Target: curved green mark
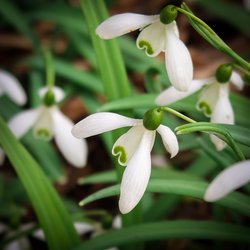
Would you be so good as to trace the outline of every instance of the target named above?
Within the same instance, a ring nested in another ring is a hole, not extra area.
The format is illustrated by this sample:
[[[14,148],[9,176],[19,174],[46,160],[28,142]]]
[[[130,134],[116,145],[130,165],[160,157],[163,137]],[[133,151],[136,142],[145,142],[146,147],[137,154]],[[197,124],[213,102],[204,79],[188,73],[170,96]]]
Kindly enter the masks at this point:
[[[154,51],[151,45],[148,41],[142,40],[138,42],[140,43],[138,44],[140,49],[145,49],[147,54],[151,55],[155,52]]]
[[[202,111],[206,116],[211,116],[212,112],[212,110],[210,106],[205,102],[204,101],[199,103],[198,104],[198,109]]]
[[[120,146],[116,146],[114,149],[114,155],[118,155],[118,159],[121,163],[125,164],[125,163],[127,160],[126,152],[124,148],[125,147]]]

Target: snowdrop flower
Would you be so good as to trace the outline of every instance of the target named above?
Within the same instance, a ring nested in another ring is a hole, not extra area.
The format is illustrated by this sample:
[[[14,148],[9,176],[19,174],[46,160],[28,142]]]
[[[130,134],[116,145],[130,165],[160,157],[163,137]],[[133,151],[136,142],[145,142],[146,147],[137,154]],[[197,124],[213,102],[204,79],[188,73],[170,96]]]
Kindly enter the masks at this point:
[[[46,89],[48,88],[42,88],[39,93],[44,101],[44,105],[37,108],[21,112],[14,116],[9,122],[9,126],[10,128],[17,138],[21,138],[30,128],[33,128],[33,133],[35,137],[40,139],[49,140],[54,137],[57,145],[63,155],[70,163],[76,167],[84,167],[86,163],[87,153],[87,146],[85,140],[80,141],[73,137],[71,133],[71,130],[74,124],[71,120],[62,113],[56,104],[63,99],[64,93],[61,88],[55,87],[51,90]]]
[[[3,70],[0,70],[0,95],[1,97],[4,93],[5,94],[14,102],[19,105],[23,105],[26,103],[27,99],[26,95],[20,83],[14,76]]]
[[[172,87],[170,87],[164,91],[157,97],[155,101],[157,105],[169,105],[190,95],[204,87],[200,95],[199,99],[197,103],[197,108],[202,111],[207,117],[211,117],[211,122],[215,123],[234,124],[234,114],[229,98],[229,81],[233,84],[240,90],[242,90],[244,83],[241,78],[239,74],[235,72],[231,72],[229,77],[225,79],[226,81],[221,82],[222,78],[218,80],[218,76],[200,80],[193,80],[189,90],[186,92],[182,92],[178,91]],[[214,135],[210,135],[211,139],[218,151],[222,150],[226,145],[223,141]]]
[[[170,81],[175,88],[180,91],[187,91],[191,83],[193,76],[193,68],[191,56],[187,48],[179,38],[179,34],[175,19],[177,15],[177,12],[174,6],[170,5],[163,9],[159,15],[146,15],[127,13],[115,15],[109,18],[99,25],[96,30],[96,34],[100,36],[103,39],[111,39],[125,34],[138,29],[141,31],[137,39],[136,44],[139,49],[145,49],[147,56],[153,57],[157,56],[161,51],[165,52],[165,62],[168,75]]]
[[[85,138],[105,132],[124,127],[131,126],[128,132],[119,137],[113,146],[112,154],[118,157],[119,164],[126,167],[122,179],[120,190],[119,210],[124,214],[130,212],[138,203],[142,197],[146,189],[150,177],[151,169],[151,160],[150,155],[155,139],[156,131],[161,135],[165,148],[170,154],[172,159],[178,152],[178,142],[175,135],[170,128],[160,124],[162,120],[162,112],[157,109],[147,111],[143,120],[129,118],[118,114],[107,112],[102,112],[90,115],[75,125],[72,130],[73,135],[78,138]]]
[[[213,202],[217,200],[222,198],[231,192],[246,184],[250,181],[250,160],[246,160],[241,162],[236,163],[222,171],[210,184],[207,189],[204,196],[204,200],[206,201]]]

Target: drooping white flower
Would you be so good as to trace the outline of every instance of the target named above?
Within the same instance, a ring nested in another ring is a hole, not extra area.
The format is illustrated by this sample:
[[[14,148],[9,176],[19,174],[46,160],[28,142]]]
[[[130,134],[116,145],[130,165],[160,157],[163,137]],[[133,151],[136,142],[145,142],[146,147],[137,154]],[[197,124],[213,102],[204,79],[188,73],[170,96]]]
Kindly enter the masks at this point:
[[[206,190],[204,197],[205,202],[206,201],[213,202],[217,200],[222,198],[231,192],[246,184],[250,181],[250,160],[246,160],[241,162],[236,163],[222,171],[210,184]]]
[[[23,105],[26,103],[27,99],[25,92],[22,87],[19,81],[12,75],[6,71],[2,70],[0,70],[0,96],[4,94],[5,94],[14,102],[19,105]]]
[[[198,80],[193,80],[189,90],[186,92],[181,92],[171,87],[162,92],[155,100],[156,104],[161,106],[165,105],[169,105],[186,97],[194,93],[199,90],[203,87],[197,103],[197,108],[202,111],[207,117],[211,117],[211,123],[234,124],[234,114],[231,103],[229,99],[229,82],[236,86],[240,90],[243,88],[244,84],[239,74],[235,72],[233,72],[228,83],[219,83],[214,76],[206,79]],[[216,136],[211,134],[211,140],[214,144],[219,152],[221,150],[227,145],[223,141]]]
[[[121,165],[126,166],[122,179],[120,193],[119,207],[121,212],[125,214],[131,211],[138,203],[142,197],[146,189],[150,177],[151,167],[151,160],[150,155],[155,139],[156,131],[161,135],[165,148],[173,158],[178,152],[178,142],[176,136],[168,127],[161,125],[155,130],[149,130],[144,127],[142,120],[129,118],[118,114],[107,112],[100,112],[89,116],[78,123],[73,127],[72,132],[73,135],[78,138],[86,138],[98,134],[123,127],[133,126],[127,132],[118,138],[113,147],[112,152],[113,155],[118,156],[118,161]]]
[[[141,31],[137,39],[136,44],[139,49],[145,49],[146,54],[151,57],[155,57],[161,52],[165,52],[165,58],[166,68],[170,82],[174,87],[180,91],[187,91],[191,83],[193,76],[193,66],[190,54],[187,48],[179,38],[179,33],[175,20],[169,24],[163,24],[160,20],[160,15],[150,15],[152,16],[129,13],[125,13],[112,16],[99,25],[96,30],[96,34],[100,36],[103,39],[111,39],[125,34],[138,29]]]
[[[71,130],[74,124],[71,120],[62,113],[56,104],[49,106],[43,105],[37,108],[32,109],[21,112],[15,115],[9,122],[9,126],[10,128],[17,138],[21,138],[30,128],[33,128],[33,133],[35,137],[42,139],[49,140],[54,137],[56,143],[59,149],[63,155],[73,166],[78,167],[84,167],[86,163],[87,155],[87,145],[85,140],[80,141],[73,137],[71,133]],[[62,100],[64,96],[63,92],[59,87],[54,87],[53,91],[55,98],[56,103]],[[40,92],[40,96],[44,97],[48,90],[47,88],[43,88]]]

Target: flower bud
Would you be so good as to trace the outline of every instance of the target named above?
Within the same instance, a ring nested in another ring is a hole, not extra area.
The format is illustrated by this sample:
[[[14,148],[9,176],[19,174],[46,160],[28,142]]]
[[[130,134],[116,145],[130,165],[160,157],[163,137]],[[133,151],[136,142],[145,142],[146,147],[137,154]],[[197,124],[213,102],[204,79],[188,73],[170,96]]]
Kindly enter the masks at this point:
[[[49,107],[50,106],[54,105],[56,103],[55,100],[55,96],[53,91],[49,90],[45,93],[43,100],[44,105]]]
[[[224,83],[228,82],[232,74],[232,69],[233,69],[231,64],[223,64],[219,66],[216,71],[216,78],[219,83]]]
[[[164,7],[160,13],[160,21],[164,24],[169,24],[175,20],[178,14],[178,12],[175,6],[173,5],[167,5],[165,8]]]
[[[162,122],[163,116],[163,112],[158,108],[148,110],[144,115],[143,122],[144,127],[149,130],[156,130]]]

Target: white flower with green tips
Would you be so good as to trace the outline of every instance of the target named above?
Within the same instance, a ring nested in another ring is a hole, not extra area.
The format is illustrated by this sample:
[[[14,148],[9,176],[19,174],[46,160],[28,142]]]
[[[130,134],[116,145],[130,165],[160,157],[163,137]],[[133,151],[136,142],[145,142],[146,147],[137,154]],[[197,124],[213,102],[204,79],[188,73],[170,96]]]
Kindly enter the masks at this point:
[[[23,105],[26,103],[27,99],[25,92],[22,87],[20,83],[17,79],[17,78],[12,75],[6,71],[2,70],[0,70],[0,96],[4,95],[4,94],[8,96],[12,101],[19,105]]]
[[[172,87],[170,87],[159,94],[155,101],[157,105],[161,106],[165,105],[169,105],[186,97],[194,93],[199,90],[203,87],[198,100],[197,104],[197,108],[202,111],[207,117],[211,117],[211,123],[234,124],[234,114],[231,103],[229,97],[229,83],[233,84],[240,90],[242,90],[244,83],[238,73],[232,72],[231,76],[228,82],[224,83],[219,83],[214,76],[206,79],[198,80],[193,80],[189,90],[186,92],[181,92],[177,90]],[[211,135],[211,140],[214,144],[219,152],[221,150],[227,145],[223,141],[216,136]]]
[[[231,192],[237,189],[246,184],[250,181],[250,160],[247,160],[236,163],[222,171],[210,184],[206,190],[204,197],[205,201],[213,202],[222,198]]]
[[[71,120],[62,113],[56,104],[64,98],[64,94],[63,90],[57,87],[53,87],[49,92],[47,88],[41,89],[39,93],[43,99],[45,104],[37,108],[32,109],[21,112],[17,114],[10,120],[8,124],[10,128],[17,138],[21,138],[28,130],[32,128],[34,136],[39,139],[50,140],[54,137],[56,143],[59,149],[63,155],[69,163],[76,167],[83,167],[86,165],[87,153],[87,145],[85,140],[80,141],[73,137],[71,133],[71,130],[74,124]],[[46,97],[47,99],[47,105],[46,102]],[[0,156],[2,155],[0,152]]]
[[[151,159],[150,155],[155,139],[156,131],[161,135],[165,148],[170,154],[172,159],[178,152],[178,142],[176,136],[171,130],[171,129],[163,125],[158,124],[156,129],[152,130],[146,129],[143,124],[143,120],[129,118],[118,114],[107,112],[99,112],[101,113],[92,114],[75,125],[72,130],[73,135],[78,138],[85,138],[105,132],[124,127],[132,126],[128,131],[128,132],[119,137],[115,143],[112,150],[113,155],[118,156],[118,160],[121,165],[126,167],[122,179],[120,193],[119,207],[121,212],[125,214],[131,211],[138,203],[142,197],[146,189],[150,177],[151,169]]]
[[[165,60],[166,68],[170,82],[174,87],[180,91],[187,91],[191,83],[193,76],[193,66],[190,54],[187,48],[179,38],[179,33],[175,20],[165,25],[161,20],[160,15],[145,15],[129,13],[125,13],[112,16],[99,25],[96,30],[96,34],[100,36],[103,39],[111,39],[125,34],[135,30],[140,29],[140,33],[137,39],[136,44],[139,49],[145,49],[146,54],[151,57],[155,57],[161,52],[165,52]]]

